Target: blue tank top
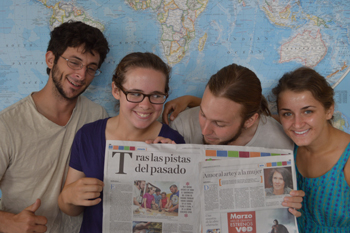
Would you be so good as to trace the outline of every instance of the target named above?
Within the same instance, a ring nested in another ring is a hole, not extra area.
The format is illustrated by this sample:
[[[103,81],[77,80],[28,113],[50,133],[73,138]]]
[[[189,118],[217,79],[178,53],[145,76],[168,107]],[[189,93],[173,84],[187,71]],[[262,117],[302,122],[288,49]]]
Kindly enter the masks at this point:
[[[350,142],[338,161],[331,170],[330,170],[325,174],[316,178],[307,178],[302,176],[296,166],[296,169],[298,188],[305,192],[305,196],[303,200],[301,212],[302,216],[298,218],[298,226],[301,233],[350,233],[350,188],[345,179],[343,170],[345,165],[348,160],[350,153]],[[294,155],[295,161],[298,147],[295,147]]]

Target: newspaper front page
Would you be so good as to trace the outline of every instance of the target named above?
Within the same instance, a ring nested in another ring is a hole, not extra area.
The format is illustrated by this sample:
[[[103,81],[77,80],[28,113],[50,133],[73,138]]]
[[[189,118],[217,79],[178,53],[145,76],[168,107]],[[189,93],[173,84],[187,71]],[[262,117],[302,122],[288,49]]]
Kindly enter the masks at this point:
[[[201,152],[200,148],[194,146],[182,144],[177,145],[173,144],[148,144],[141,142],[115,141],[107,141],[106,155],[105,162],[103,200],[103,232],[113,232],[124,233],[138,232],[137,230],[147,229],[150,232],[165,232],[174,233],[181,232],[186,233],[199,232],[200,227],[200,202],[199,163],[204,160],[204,156]],[[157,190],[159,189],[162,197],[155,197]]]
[[[281,167],[289,167],[292,177],[294,177],[294,165],[292,151],[250,147],[228,146],[217,146],[186,144],[147,144],[142,142],[120,141],[107,140],[106,146],[103,199],[103,233],[116,232],[120,233],[141,232],[149,232],[184,233],[201,232],[201,225],[204,233],[244,232],[271,232],[272,222],[266,218],[269,230],[260,231],[260,215],[264,215],[269,212],[282,216],[282,212],[288,212],[287,208],[282,208],[281,203],[284,195],[268,197],[266,192],[273,192],[273,183],[269,184],[263,174],[268,173],[261,165],[260,159],[267,159],[268,163]],[[237,228],[234,232],[229,226],[231,222],[227,215],[249,211],[254,213],[254,231],[247,227]],[[236,177],[223,177],[208,174],[231,174],[226,172],[236,173]],[[296,184],[294,179],[289,186],[294,189]],[[295,218],[289,216],[290,221],[294,221],[294,229],[296,229]],[[285,220],[280,219],[282,225]],[[251,169],[247,167],[255,167]]]
[[[201,213],[201,221],[204,233],[238,233],[242,232],[255,233],[275,233],[279,232],[288,233],[298,233],[296,218],[287,211],[289,210],[281,205],[284,196],[289,195],[291,189],[296,189],[295,169],[292,151],[271,150],[271,149],[256,155],[253,159],[238,158],[231,160],[220,160],[208,162],[201,162],[200,169],[202,190],[201,195],[202,208]]]

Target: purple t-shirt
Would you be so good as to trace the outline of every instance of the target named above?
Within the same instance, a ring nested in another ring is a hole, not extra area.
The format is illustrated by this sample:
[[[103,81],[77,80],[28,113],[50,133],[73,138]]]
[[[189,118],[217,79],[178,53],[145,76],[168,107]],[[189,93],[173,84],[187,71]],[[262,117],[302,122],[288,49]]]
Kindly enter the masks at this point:
[[[104,172],[105,150],[106,144],[105,131],[108,118],[106,118],[84,125],[76,134],[72,145],[70,162],[69,166],[84,173],[86,177],[96,178],[103,181]],[[88,232],[102,232],[102,221],[103,213],[102,206],[103,200],[99,204],[89,207],[85,207],[83,216],[83,220],[80,231],[81,233]],[[172,129],[167,125],[163,124],[159,136],[171,139],[172,140],[179,144],[185,143],[184,138],[176,131]],[[102,192],[100,198],[104,198]]]
[[[146,208],[152,209],[150,208],[152,208],[152,204],[151,206],[153,199],[154,201],[154,196],[148,193],[145,193],[143,196],[143,198],[146,198]],[[142,206],[143,208],[144,206],[144,202]]]

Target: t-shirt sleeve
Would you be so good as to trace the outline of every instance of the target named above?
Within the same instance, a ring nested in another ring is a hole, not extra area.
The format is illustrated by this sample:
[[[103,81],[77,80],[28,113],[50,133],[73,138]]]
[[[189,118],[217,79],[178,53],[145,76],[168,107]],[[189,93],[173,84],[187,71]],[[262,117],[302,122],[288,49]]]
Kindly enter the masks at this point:
[[[1,131],[0,140],[0,183],[2,178],[2,177],[5,173],[7,169],[11,159],[10,152],[10,146],[13,144],[11,140],[12,136],[12,134],[10,137],[10,132],[7,128],[6,124],[0,119],[0,133]]]
[[[100,119],[108,118],[109,117],[107,112],[102,106],[102,118]]]
[[[160,130],[159,136],[166,138],[168,138],[174,141],[175,143],[180,144],[184,144],[185,142],[185,141],[182,135],[181,135],[175,130],[169,127],[168,125],[164,124],[163,125],[161,131]]]
[[[182,115],[180,114],[179,116],[172,121],[170,121],[170,127],[178,132],[179,132],[182,136],[184,132],[183,128],[183,125],[181,117]]]

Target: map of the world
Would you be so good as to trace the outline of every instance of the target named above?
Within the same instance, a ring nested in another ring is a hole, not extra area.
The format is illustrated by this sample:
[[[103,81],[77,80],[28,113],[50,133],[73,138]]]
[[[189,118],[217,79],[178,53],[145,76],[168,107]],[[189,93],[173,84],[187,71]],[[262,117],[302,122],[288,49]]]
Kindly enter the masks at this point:
[[[285,73],[301,66],[308,66],[313,68],[324,76],[335,89],[336,110],[335,117],[335,126],[349,133],[350,108],[347,101],[350,81],[348,73],[350,69],[350,1],[346,0],[173,0],[127,0],[123,1],[89,0],[60,1],[50,0],[9,0],[0,2],[0,111],[34,91],[40,90],[47,82],[45,59],[50,30],[63,22],[70,20],[83,21],[102,30],[111,45],[111,50],[101,68],[103,73],[95,79],[85,94],[90,99],[104,106],[111,116],[115,115],[115,100],[112,96],[110,86],[112,74],[121,58],[132,52],[152,52],[158,55],[172,67],[171,91],[169,99],[188,94],[201,97],[208,79],[221,68],[232,63],[246,66],[257,74],[262,83],[264,95],[268,96],[279,78]]]

